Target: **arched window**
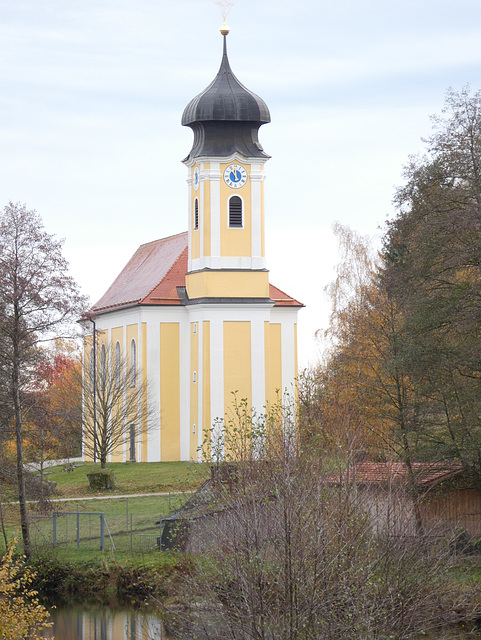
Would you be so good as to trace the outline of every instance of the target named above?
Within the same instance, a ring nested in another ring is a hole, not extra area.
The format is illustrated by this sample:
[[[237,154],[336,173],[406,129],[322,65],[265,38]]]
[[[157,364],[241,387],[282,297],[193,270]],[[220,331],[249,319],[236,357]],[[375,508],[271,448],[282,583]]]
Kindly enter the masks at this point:
[[[243,228],[243,206],[242,199],[238,196],[232,196],[229,200],[229,228]]]
[[[101,387],[104,391],[106,386],[107,380],[107,365],[106,348],[104,343],[101,347],[100,364],[100,377]]]
[[[198,230],[199,226],[199,200],[196,198],[194,202],[194,230]]]
[[[121,383],[121,351],[120,344],[117,340],[115,347],[114,369],[115,381],[116,387],[120,387]]]
[[[130,386],[135,388],[137,381],[137,363],[136,348],[136,344],[133,338],[130,345]]]
[[[135,462],[136,458],[136,427],[135,423],[131,423],[129,429],[129,441],[130,439],[129,446],[129,458],[131,462]]]

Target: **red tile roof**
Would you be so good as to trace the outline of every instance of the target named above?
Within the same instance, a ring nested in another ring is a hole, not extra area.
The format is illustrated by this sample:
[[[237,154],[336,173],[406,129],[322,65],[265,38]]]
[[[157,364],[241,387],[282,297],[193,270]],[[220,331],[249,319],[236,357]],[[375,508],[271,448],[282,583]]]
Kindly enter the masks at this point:
[[[116,309],[138,305],[181,305],[181,300],[178,294],[177,287],[185,287],[185,277],[188,266],[188,232],[179,234],[145,244],[140,246],[108,290],[92,308],[93,312],[105,312]],[[273,285],[269,285],[269,294],[276,307],[290,306],[295,307],[302,307],[301,303],[289,296]]]
[[[150,292],[162,282],[187,246],[188,233],[179,234],[145,244],[140,246],[116,279],[99,301],[93,306],[92,311],[104,311],[115,308],[140,304]]]
[[[342,482],[352,482],[358,484],[378,484],[390,482],[400,482],[408,478],[408,469],[406,463],[383,463],[365,462],[355,465],[347,470],[343,470],[341,474],[329,476],[326,481],[331,484]],[[438,463],[424,463],[414,462],[412,466],[417,485],[423,485],[434,484],[446,478],[457,474],[462,471],[461,465]]]
[[[269,295],[271,300],[275,301],[275,306],[287,306],[300,307],[304,306],[302,303],[294,299],[273,285],[269,283]]]

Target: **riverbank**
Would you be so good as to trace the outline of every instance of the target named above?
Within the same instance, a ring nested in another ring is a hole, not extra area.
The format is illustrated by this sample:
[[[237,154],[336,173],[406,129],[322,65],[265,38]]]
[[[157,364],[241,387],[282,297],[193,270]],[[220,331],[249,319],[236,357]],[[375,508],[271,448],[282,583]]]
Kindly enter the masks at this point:
[[[182,593],[182,582],[184,577],[193,571],[193,561],[184,554],[173,552],[158,552],[139,557],[121,557],[113,558],[109,552],[101,558],[72,562],[64,562],[54,553],[50,552],[35,556],[30,564],[36,573],[34,587],[38,592],[43,602],[49,606],[58,606],[74,601],[85,603],[89,602],[104,605],[110,605],[120,603],[138,607],[150,604],[154,601],[166,601],[179,598]]]

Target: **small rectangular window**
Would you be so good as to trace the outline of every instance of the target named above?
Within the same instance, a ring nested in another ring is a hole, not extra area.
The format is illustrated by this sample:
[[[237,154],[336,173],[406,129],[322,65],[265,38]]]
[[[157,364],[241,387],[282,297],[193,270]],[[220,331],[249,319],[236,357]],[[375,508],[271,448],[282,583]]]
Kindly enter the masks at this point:
[[[196,425],[194,422],[193,427],[193,434],[196,434]]]
[[[195,370],[193,373],[193,383],[195,384],[197,381],[197,373]]]
[[[197,334],[197,323],[193,323],[193,334]]]

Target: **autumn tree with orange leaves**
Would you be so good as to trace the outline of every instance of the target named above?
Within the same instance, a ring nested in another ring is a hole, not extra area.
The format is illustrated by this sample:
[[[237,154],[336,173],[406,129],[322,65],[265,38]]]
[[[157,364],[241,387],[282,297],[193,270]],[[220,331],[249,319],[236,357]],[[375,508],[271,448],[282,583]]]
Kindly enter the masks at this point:
[[[62,353],[54,353],[48,358],[43,359],[35,368],[36,376],[34,388],[32,392],[33,409],[26,430],[25,446],[27,458],[40,462],[50,459],[67,458],[81,455],[81,400],[82,392],[80,383],[81,361],[79,356]]]
[[[317,371],[324,430],[355,455],[381,459],[394,457],[405,462],[410,471],[412,461],[446,461],[460,463],[481,493],[481,343],[479,338],[481,322],[480,290],[481,286],[481,89],[473,93],[466,87],[460,91],[448,90],[442,115],[433,117],[434,132],[426,141],[426,156],[411,159],[404,172],[406,183],[396,193],[397,216],[388,223],[380,255],[373,262],[362,237],[338,225],[336,231],[340,241],[341,261],[336,279],[329,288],[333,309],[329,331],[330,346],[326,363]]]

